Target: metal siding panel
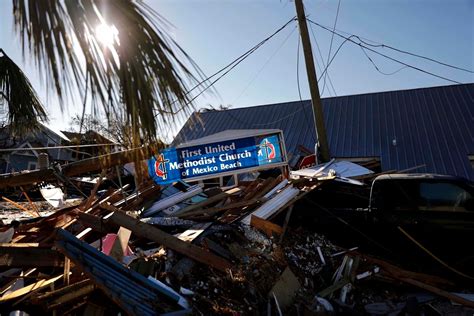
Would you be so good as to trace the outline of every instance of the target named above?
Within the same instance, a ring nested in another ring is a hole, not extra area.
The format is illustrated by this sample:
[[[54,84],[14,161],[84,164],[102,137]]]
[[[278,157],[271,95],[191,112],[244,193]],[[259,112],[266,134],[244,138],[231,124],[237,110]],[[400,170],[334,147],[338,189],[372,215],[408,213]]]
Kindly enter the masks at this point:
[[[401,144],[402,148],[398,150],[399,165],[404,169],[415,166],[416,164],[415,160],[413,155],[407,155],[407,153],[411,152],[411,134],[409,128],[412,122],[411,118],[404,115],[404,106],[399,98],[404,94],[395,93],[392,98],[393,108],[396,117],[395,121],[399,123],[395,125],[395,130],[397,135],[400,135]],[[409,156],[411,157],[409,160]]]
[[[412,104],[413,108],[417,110],[416,113],[417,124],[421,123],[422,127],[422,132],[418,136],[421,144],[419,148],[420,152],[423,153],[423,160],[426,165],[426,169],[432,171],[435,166],[434,162],[435,160],[435,156],[434,149],[430,146],[426,146],[426,140],[430,138],[429,127],[429,121],[423,117],[427,116],[426,110],[422,104],[422,97],[420,91],[413,91],[414,96],[412,101],[417,101]],[[418,106],[413,106],[416,104]]]
[[[440,91],[437,91],[446,99],[443,109],[446,113],[443,117],[445,118],[445,124],[449,129],[451,138],[449,140],[451,146],[455,148],[457,155],[451,155],[454,161],[457,172],[467,178],[472,177],[473,169],[467,157],[469,154],[469,149],[465,150],[470,146],[467,143],[471,140],[471,149],[473,146],[474,140],[472,136],[472,130],[474,126],[474,120],[471,116],[471,128],[467,128],[464,133],[462,121],[464,121],[464,113],[458,114],[451,108],[449,100],[451,99],[455,99],[454,94],[454,90],[460,91],[458,87],[453,87],[453,89]],[[466,102],[466,111],[468,114],[470,105]],[[451,121],[457,122],[453,125]],[[471,101],[471,108],[474,103]],[[448,92],[452,97],[448,97]],[[453,107],[456,109],[460,107]]]
[[[368,151],[368,141],[370,137],[371,128],[368,124],[367,115],[367,96],[365,95],[361,97],[361,101],[360,106],[358,113],[358,119],[361,129],[362,133],[359,142],[359,146],[361,147],[360,154],[366,157],[369,156]]]
[[[438,90],[433,90],[432,94],[435,99],[440,101],[437,107],[442,127],[446,133],[442,133],[446,142],[446,149],[444,153],[445,161],[451,162],[451,166],[447,167],[449,174],[453,174],[460,175],[466,177],[468,174],[468,172],[464,165],[460,160],[461,155],[467,155],[467,153],[463,153],[463,150],[459,148],[458,143],[455,138],[453,128],[456,128],[449,122],[456,122],[456,115],[453,116],[453,112],[447,110],[447,106],[449,106],[449,100],[444,93],[439,93],[442,91]]]
[[[383,170],[404,168],[425,163],[427,167],[418,171],[445,173],[453,173],[473,179],[473,172],[466,155],[474,153],[474,110],[473,106],[474,84],[459,85],[367,94],[352,96],[333,97],[322,100],[331,155],[337,157],[358,157],[377,156],[381,158]],[[260,128],[278,128],[284,131],[288,151],[295,150],[299,144],[312,148],[314,131],[311,104],[310,100],[285,103],[204,113],[200,114],[206,126],[192,126],[190,118],[175,139],[195,139],[228,129]],[[400,145],[393,149],[392,140],[395,135]],[[301,107],[301,110],[294,111],[294,107]]]
[[[329,99],[325,99],[321,100],[322,102],[325,125],[327,130],[328,144],[331,158],[334,154],[334,148],[333,144],[334,138],[334,108],[332,105],[334,98],[327,98]]]
[[[393,160],[391,156],[391,149],[390,145],[393,139],[390,134],[391,134],[389,122],[387,116],[387,107],[385,97],[385,95],[378,94],[377,97],[378,105],[380,110],[381,118],[383,124],[380,129],[381,137],[381,150],[382,156],[384,160],[384,166],[385,170],[389,170],[394,169]]]

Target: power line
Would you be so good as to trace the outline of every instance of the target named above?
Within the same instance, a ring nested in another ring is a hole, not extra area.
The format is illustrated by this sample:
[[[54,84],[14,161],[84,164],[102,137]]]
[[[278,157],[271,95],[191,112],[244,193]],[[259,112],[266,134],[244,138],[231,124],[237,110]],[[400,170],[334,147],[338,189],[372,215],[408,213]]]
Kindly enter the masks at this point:
[[[373,47],[377,47],[390,49],[398,52],[423,59],[442,65],[447,67],[470,73],[474,73],[474,71],[464,68],[452,65],[436,60],[432,58],[413,53],[403,50],[384,44],[371,44],[365,41],[358,36],[356,36],[360,41],[366,45]]]
[[[108,143],[110,144],[95,144],[75,145],[64,145],[60,146],[40,147],[24,147],[18,148],[20,147],[14,148],[4,148],[0,149],[0,152],[24,151],[29,150],[44,150],[63,149],[76,148],[93,147],[114,146],[118,145],[116,144],[112,144]]]
[[[244,93],[250,86],[258,76],[273,58],[280,50],[285,44],[288,40],[293,34],[297,28],[297,26],[295,26],[293,30],[286,37],[281,44],[266,61],[253,77],[248,83],[239,95],[235,99],[231,104],[236,102]]]
[[[340,8],[341,0],[339,0],[335,19],[334,23],[333,30],[334,31],[336,27],[339,13]],[[331,38],[329,50],[327,59],[327,63],[328,63],[331,55],[332,48],[334,36],[334,33],[332,33]],[[326,79],[328,72],[326,72],[326,76],[324,77],[323,88],[321,94],[323,94],[325,89],[326,83]]]
[[[210,76],[206,78],[197,84],[184,94],[187,95],[194,90],[209,80],[223,72],[225,72],[213,81],[195,96],[185,104],[179,109],[175,111],[168,112],[168,114],[176,114],[182,110],[193,101],[208,89],[214,85],[218,81],[254,52],[269,40],[285,28],[292,22],[296,21],[296,16],[291,19],[269,36],[244,53],[222,68]],[[173,102],[174,104],[177,100]],[[158,113],[156,116],[160,114]]]
[[[385,44],[366,38],[359,35],[355,35],[345,31],[338,29],[334,29],[334,30],[344,34],[351,35],[355,37],[361,42],[366,45],[373,47],[380,48],[386,48],[392,50],[415,57],[427,60],[444,66],[463,71],[471,73],[474,73],[474,71],[472,70],[457,66],[448,64],[438,60],[425,56],[410,52],[405,50],[399,49],[389,45]],[[328,29],[331,27],[323,26]],[[376,43],[372,44],[368,42]]]
[[[315,36],[313,28],[311,24],[309,24],[313,39],[319,53],[320,59],[321,57],[322,66],[325,67],[326,67],[322,53]],[[335,89],[331,78],[328,71],[327,70],[327,75],[329,83],[333,91],[333,93],[336,97],[337,95],[337,93]],[[316,63],[318,66],[317,59],[318,58],[315,58],[316,59]],[[321,73],[322,71],[322,69],[324,68],[320,68]]]
[[[396,59],[392,57],[379,52],[369,47],[363,45],[362,42],[357,42],[351,39],[356,38],[361,39],[356,35],[352,35],[348,37],[344,36],[337,32],[333,31],[326,27],[318,23],[308,19],[309,22],[314,24],[328,31],[333,33],[338,36],[345,39],[345,40],[341,45],[338,50],[341,48],[344,43],[348,41],[353,43],[357,45],[384,57],[395,62],[403,65],[409,68],[411,68],[438,78],[454,83],[461,84],[461,82],[454,80],[448,78],[428,71],[412,65],[406,63]]]
[[[390,73],[388,73],[381,71],[374,61],[372,59],[368,54],[364,48],[362,47],[360,47],[360,48],[365,55],[375,68],[378,72],[384,75],[390,76],[388,75],[393,75],[406,68],[408,68],[407,66],[403,66],[400,68]]]

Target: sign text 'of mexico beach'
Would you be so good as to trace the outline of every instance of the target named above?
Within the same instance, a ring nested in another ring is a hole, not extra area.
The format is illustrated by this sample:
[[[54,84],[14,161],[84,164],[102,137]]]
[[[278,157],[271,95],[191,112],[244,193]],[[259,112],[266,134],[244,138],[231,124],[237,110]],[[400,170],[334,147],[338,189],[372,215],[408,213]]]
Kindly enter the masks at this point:
[[[195,180],[261,169],[266,169],[273,166],[277,167],[286,164],[286,155],[284,151],[284,145],[281,133],[273,133],[273,134],[248,137],[230,140],[224,140],[216,142],[204,144],[165,149],[147,161],[149,173],[156,183],[161,184],[171,183],[180,180]]]

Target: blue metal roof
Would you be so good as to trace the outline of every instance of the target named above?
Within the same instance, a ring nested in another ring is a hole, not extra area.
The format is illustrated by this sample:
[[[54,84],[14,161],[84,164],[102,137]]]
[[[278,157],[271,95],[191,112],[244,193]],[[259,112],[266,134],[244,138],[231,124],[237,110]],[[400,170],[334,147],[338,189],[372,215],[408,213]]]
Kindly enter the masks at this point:
[[[56,247],[72,261],[81,267],[82,271],[88,275],[99,288],[100,288],[129,315],[156,315],[164,312],[177,311],[182,311],[182,309],[177,303],[179,297],[160,287],[137,272],[124,267],[117,261],[97,250],[88,244],[78,239],[74,235],[64,230],[60,229],[56,231]]]
[[[372,157],[380,158],[383,170],[401,170],[425,164],[424,168],[417,169],[417,172],[425,172],[456,175],[474,180],[474,172],[467,155],[474,155],[474,83],[466,84],[374,93],[327,98],[322,99],[323,109],[331,157],[341,158]],[[309,100],[199,113],[193,113],[176,137],[173,144],[185,142],[229,129],[283,129],[288,152],[297,152],[298,145],[314,148],[315,136],[311,103]]]

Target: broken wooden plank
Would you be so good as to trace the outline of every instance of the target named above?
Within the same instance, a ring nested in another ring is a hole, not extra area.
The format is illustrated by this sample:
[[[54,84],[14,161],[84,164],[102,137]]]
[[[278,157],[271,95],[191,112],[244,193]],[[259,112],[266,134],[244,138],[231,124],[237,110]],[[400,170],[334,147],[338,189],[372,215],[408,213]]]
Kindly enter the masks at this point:
[[[255,228],[265,233],[268,237],[272,237],[275,234],[280,236],[283,232],[283,228],[280,226],[271,222],[254,215],[251,215],[251,218],[250,225]]]
[[[120,262],[122,262],[122,260],[127,251],[128,246],[128,242],[130,238],[131,234],[130,230],[123,227],[120,227],[115,240],[114,244],[113,244],[109,255],[113,258]]]
[[[63,305],[88,295],[93,292],[96,288],[94,284],[88,279],[78,282],[47,293],[32,299],[36,302],[42,302],[46,305],[46,309],[51,310],[57,309]]]
[[[27,213],[34,218],[38,217],[39,215],[40,214],[35,214],[34,212],[29,210],[25,208],[19,204],[11,200],[4,196],[2,196],[2,199],[16,207],[21,210]]]
[[[52,284],[63,277],[63,275],[58,275],[58,276],[48,279],[42,279],[34,283],[7,294],[5,295],[0,298],[0,302],[4,302],[13,299],[17,298],[30,293],[33,291],[37,291],[42,288],[43,288]]]
[[[33,247],[39,247],[39,243],[0,243],[0,248],[5,247],[22,248],[28,247],[26,248]]]
[[[62,267],[64,264],[64,256],[56,251],[49,248],[27,247],[0,247],[0,267],[18,267],[22,268],[31,267]]]
[[[242,188],[236,187],[238,188],[233,188],[224,192],[222,192],[214,196],[210,197],[203,201],[186,207],[173,213],[173,216],[176,216],[188,213],[189,212],[199,209],[201,209],[211,204],[218,202],[227,198],[232,195],[242,192]]]
[[[118,165],[122,165],[134,161],[139,161],[151,157],[152,153],[149,147],[142,147],[135,149],[119,152],[103,155],[67,164],[61,166],[62,174],[67,177],[71,177],[89,172],[106,169]],[[39,170],[26,173],[14,174],[0,178],[0,189],[19,186],[36,183],[37,182],[56,180],[56,176],[52,169],[45,170]]]
[[[177,217],[189,218],[202,215],[214,215],[220,212],[232,209],[241,208],[260,204],[266,201],[266,199],[264,198],[255,198],[255,199],[239,201],[240,202],[231,203],[223,206],[210,208],[206,209],[192,211]]]
[[[402,281],[435,294],[442,297],[446,298],[456,303],[469,307],[474,308],[474,302],[466,299],[462,297],[446,291],[440,289],[431,285],[426,284],[417,280],[412,279],[408,278],[398,278]]]
[[[204,264],[209,265],[219,270],[224,272],[231,267],[231,264],[226,260],[211,253],[206,251],[202,248],[185,242],[169,234],[168,234],[153,226],[142,222],[116,210],[108,220],[109,221],[117,225],[130,229],[136,236],[154,241]]]
[[[90,208],[95,198],[95,196],[99,187],[103,180],[105,175],[106,175],[106,170],[102,170],[102,171],[90,194],[90,196],[85,200],[79,208],[84,211]]]
[[[414,279],[433,286],[452,286],[455,284],[453,282],[438,276],[431,275],[422,273],[405,270],[387,262],[383,260],[366,255],[359,252],[354,251],[352,253],[378,266],[386,272],[391,276],[397,279],[403,278]]]

